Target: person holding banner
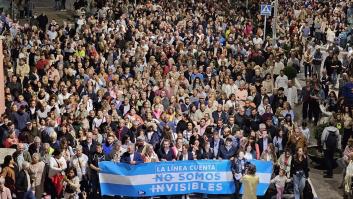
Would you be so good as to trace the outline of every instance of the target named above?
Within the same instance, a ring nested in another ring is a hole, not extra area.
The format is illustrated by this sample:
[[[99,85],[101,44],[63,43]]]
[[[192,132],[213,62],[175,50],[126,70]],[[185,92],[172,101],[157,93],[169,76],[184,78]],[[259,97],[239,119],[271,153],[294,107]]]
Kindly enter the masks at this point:
[[[89,161],[89,166],[91,170],[90,174],[90,187],[91,189],[89,198],[94,198],[99,199],[100,197],[100,188],[98,174],[100,170],[98,166],[98,164],[99,162],[107,160],[109,158],[106,158],[105,153],[104,155],[102,144],[98,143],[96,145],[96,152],[92,155],[90,156]]]
[[[179,156],[178,159],[179,160],[191,160],[195,159],[193,157],[193,152],[189,151],[189,146],[188,144],[184,144],[182,150],[182,151]]]
[[[164,139],[162,143],[161,149],[159,151],[158,156],[161,162],[162,161],[174,161],[176,160],[176,156],[173,149],[172,148],[170,144],[170,140],[166,139]]]
[[[142,157],[140,153],[136,151],[135,150],[135,144],[131,143],[128,146],[127,151],[121,157],[121,158],[120,162],[125,163],[132,164],[130,165],[135,165],[140,164],[144,162]]]
[[[235,186],[235,188],[234,199],[238,199],[239,197],[239,193],[241,185],[240,180],[243,176],[245,173],[245,172],[247,161],[244,156],[245,156],[244,152],[243,150],[239,150],[238,155],[232,162],[232,170]]]

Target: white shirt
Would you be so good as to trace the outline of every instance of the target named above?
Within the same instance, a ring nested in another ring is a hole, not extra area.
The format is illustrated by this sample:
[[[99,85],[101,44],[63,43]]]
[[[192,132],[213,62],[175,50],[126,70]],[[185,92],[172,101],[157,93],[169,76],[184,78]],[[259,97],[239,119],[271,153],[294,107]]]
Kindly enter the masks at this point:
[[[71,158],[70,165],[71,166],[75,167],[77,171],[77,176],[78,176],[80,180],[82,180],[82,176],[86,174],[87,174],[88,163],[88,159],[87,155],[83,154],[82,153],[80,157],[77,157],[77,155],[76,155]]]
[[[297,88],[294,86],[290,87],[292,88],[288,88],[284,91],[288,91],[286,92],[285,93],[287,97],[287,100],[293,108],[294,104],[298,103],[298,99]]]
[[[59,158],[61,159],[56,159],[53,157],[51,157],[49,163],[49,172],[48,176],[51,177],[52,177],[57,174],[60,173],[67,168],[67,164],[65,158],[63,157]]]
[[[286,89],[288,86],[288,77],[285,75],[281,76],[280,74],[276,79],[275,83],[275,87],[278,88],[283,87],[286,91]]]
[[[263,43],[263,41],[261,37],[257,38],[255,38],[257,37],[253,38],[253,41],[254,45],[262,45]]]
[[[273,70],[273,74],[275,75],[279,75],[280,74],[280,70],[284,69],[284,64],[281,62],[275,62],[275,64]]]
[[[134,153],[130,154],[130,161],[133,161],[134,159]]]
[[[59,105],[63,105],[64,104],[64,100],[68,99],[71,95],[71,94],[67,92],[65,96],[63,93],[60,93],[58,96],[58,101]]]

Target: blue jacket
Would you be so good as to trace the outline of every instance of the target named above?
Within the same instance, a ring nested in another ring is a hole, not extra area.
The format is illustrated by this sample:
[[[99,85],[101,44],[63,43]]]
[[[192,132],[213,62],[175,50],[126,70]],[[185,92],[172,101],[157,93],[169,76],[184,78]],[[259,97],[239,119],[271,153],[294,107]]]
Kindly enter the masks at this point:
[[[121,158],[120,162],[125,163],[131,164],[130,163],[131,161],[136,161],[136,164],[140,164],[144,162],[142,157],[140,153],[138,152],[134,152],[134,156],[133,160],[130,159],[130,154],[129,152],[125,152],[121,157]]]

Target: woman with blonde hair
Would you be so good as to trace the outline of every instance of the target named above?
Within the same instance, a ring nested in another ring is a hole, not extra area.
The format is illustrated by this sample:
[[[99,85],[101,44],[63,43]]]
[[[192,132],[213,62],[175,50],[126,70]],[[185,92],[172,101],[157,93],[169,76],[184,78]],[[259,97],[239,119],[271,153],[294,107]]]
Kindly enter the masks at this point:
[[[150,162],[159,162],[159,160],[158,156],[153,149],[152,145],[147,144],[142,151],[142,153],[141,154],[145,163]]]

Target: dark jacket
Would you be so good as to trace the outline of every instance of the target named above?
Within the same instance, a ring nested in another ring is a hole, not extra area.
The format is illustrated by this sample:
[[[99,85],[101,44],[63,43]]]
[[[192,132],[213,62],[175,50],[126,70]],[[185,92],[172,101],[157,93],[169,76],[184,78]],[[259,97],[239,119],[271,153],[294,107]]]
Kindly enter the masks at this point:
[[[28,183],[26,172],[23,170],[21,170],[18,174],[17,172],[16,179],[16,188],[18,192],[27,192],[27,187],[29,186]]]
[[[193,156],[192,152],[188,152],[188,155],[187,160],[193,160],[194,159]],[[178,160],[183,160],[184,156],[182,153],[178,158]]]
[[[230,149],[228,151],[227,149],[224,144],[220,149],[219,152],[219,157],[223,159],[229,159],[235,155],[237,151],[237,148],[236,147],[232,145]]]
[[[167,154],[163,148],[162,148],[159,150],[158,155],[158,156],[160,160],[164,159],[168,161],[172,161],[173,159],[177,159],[175,154],[174,153],[172,148],[171,149],[171,146],[169,150]]]
[[[260,152],[261,155],[262,153],[265,149],[264,148],[263,142],[264,142],[263,138],[260,138],[258,141],[259,148]],[[267,145],[271,143],[272,143],[272,138],[271,140],[268,136],[267,141],[268,139]]]
[[[83,149],[83,153],[90,157],[92,155],[96,152],[96,150],[97,142],[94,140],[92,140],[92,142],[90,146],[90,148],[87,141],[88,140],[83,140],[85,141],[81,141],[81,145]]]
[[[305,172],[304,173],[306,178],[309,177],[309,172],[308,161],[306,157],[304,157],[302,161],[300,161],[295,157],[294,157],[291,162],[291,168],[290,175],[292,176],[298,172],[301,171]]]
[[[136,164],[140,164],[144,162],[142,157],[140,153],[138,152],[134,152],[134,155],[133,160],[130,159],[130,154],[129,152],[125,152],[121,157],[121,158],[120,162],[125,163],[131,164],[130,163],[131,161],[136,161]]]
[[[218,152],[215,154],[214,154],[215,158],[218,158],[219,156],[221,147],[224,146],[224,140],[220,138],[218,148]],[[212,138],[209,140],[210,144],[210,148],[212,149],[213,153],[215,152],[215,143],[214,138]]]
[[[224,124],[227,123],[228,117],[226,112],[222,111],[222,112],[221,112],[216,111],[212,112],[212,117],[216,123],[218,120],[222,120]]]

